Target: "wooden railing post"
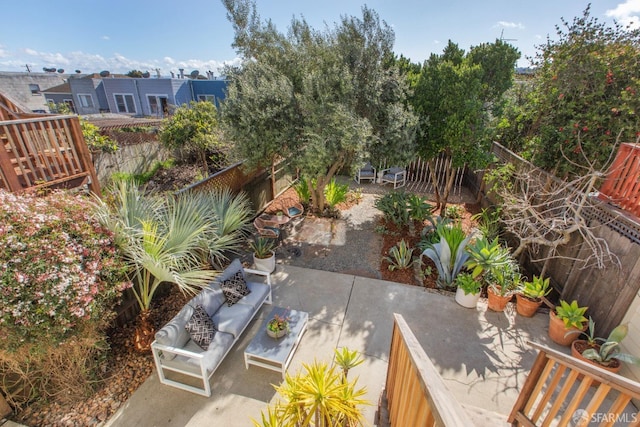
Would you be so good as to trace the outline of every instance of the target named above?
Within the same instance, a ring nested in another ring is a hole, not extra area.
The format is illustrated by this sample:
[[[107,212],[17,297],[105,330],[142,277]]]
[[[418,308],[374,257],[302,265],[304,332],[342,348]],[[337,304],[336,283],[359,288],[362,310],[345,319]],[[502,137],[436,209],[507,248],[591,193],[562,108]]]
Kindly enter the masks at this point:
[[[82,169],[89,172],[90,180],[89,188],[96,196],[100,197],[102,196],[99,182],[88,147],[84,138],[78,117],[76,116],[69,116],[70,125],[72,133],[72,139],[79,155],[82,166]]]

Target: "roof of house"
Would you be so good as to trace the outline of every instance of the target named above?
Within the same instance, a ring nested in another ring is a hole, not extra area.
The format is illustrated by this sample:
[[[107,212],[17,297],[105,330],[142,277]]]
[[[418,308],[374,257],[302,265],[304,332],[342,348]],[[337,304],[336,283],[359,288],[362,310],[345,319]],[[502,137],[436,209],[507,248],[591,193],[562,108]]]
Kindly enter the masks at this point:
[[[56,86],[51,87],[45,90],[40,91],[43,93],[52,93],[71,94],[72,92],[70,86],[71,85],[67,82]]]

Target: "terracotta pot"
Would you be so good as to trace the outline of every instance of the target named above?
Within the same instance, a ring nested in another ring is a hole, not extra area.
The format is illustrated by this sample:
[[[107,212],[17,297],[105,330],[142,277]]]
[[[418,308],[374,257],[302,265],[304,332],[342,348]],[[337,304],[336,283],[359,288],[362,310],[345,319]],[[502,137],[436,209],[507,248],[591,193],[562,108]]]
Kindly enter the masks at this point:
[[[493,311],[502,312],[505,308],[507,304],[511,299],[513,295],[500,296],[502,295],[494,293],[494,292],[490,286],[487,290],[488,296],[488,308]]]
[[[524,317],[533,317],[538,309],[542,303],[542,300],[535,300],[527,297],[520,294],[516,294],[516,307],[517,313]]]
[[[579,338],[579,331],[586,331],[588,325],[585,323],[581,329],[572,327],[570,328],[566,328],[563,321],[557,316],[554,310],[550,310],[549,336],[552,341],[560,345],[567,346],[571,345],[572,342]],[[567,332],[575,332],[569,334]]]
[[[473,294],[466,294],[459,286],[456,291],[455,300],[458,304],[466,308],[476,308],[480,296],[480,292]]]
[[[585,358],[581,353],[588,348],[593,348],[599,350],[600,346],[599,344],[593,345],[595,346],[590,346],[586,340],[576,340],[571,343],[571,353],[573,357],[580,360],[591,364],[615,374],[621,369],[622,363],[617,359],[612,359],[611,363],[607,366],[599,364],[595,361]],[[601,383],[594,380],[591,385],[596,387]],[[583,377],[582,373],[578,376],[578,380],[581,380]]]

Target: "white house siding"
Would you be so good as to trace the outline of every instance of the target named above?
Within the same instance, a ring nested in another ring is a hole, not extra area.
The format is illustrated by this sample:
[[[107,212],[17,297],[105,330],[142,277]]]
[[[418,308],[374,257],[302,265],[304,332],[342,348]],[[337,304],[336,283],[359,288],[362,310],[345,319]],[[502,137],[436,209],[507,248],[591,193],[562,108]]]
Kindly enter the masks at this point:
[[[38,85],[41,92],[53,87],[63,84],[70,74],[48,73],[5,72],[0,72],[0,92],[13,100],[28,111],[49,111],[45,97],[42,93],[32,94],[29,85],[32,84]]]
[[[624,318],[623,323],[628,323],[629,327],[629,332],[627,336],[621,344],[622,351],[636,356],[640,357],[640,294],[637,294],[632,303]],[[624,363],[621,372],[624,376],[640,382],[640,367]]]

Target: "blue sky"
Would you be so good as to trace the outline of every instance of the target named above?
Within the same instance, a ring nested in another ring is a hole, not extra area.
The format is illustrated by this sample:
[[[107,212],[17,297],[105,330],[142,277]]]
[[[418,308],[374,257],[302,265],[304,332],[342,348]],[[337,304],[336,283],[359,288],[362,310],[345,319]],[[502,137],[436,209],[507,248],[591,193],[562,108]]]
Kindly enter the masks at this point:
[[[78,69],[85,73],[106,70],[123,73],[133,69],[153,72],[157,67],[164,76],[183,67],[187,73],[196,69],[203,73],[210,70],[218,75],[218,68],[224,63],[237,62],[238,58],[232,47],[233,31],[221,2],[217,0],[186,2],[162,0],[114,0],[98,2],[84,0],[30,1],[14,1],[2,0],[0,8],[2,19],[0,30],[0,71],[26,71],[26,63],[34,72],[41,72],[43,67],[63,68],[68,72]],[[536,54],[535,46],[545,41],[547,36],[555,37],[555,25],[560,24],[562,16],[569,21],[581,14],[589,2],[574,0],[539,0],[535,1],[501,0],[467,1],[371,0],[367,1],[337,0],[314,1],[302,0],[257,0],[258,11],[262,19],[271,19],[280,31],[285,32],[293,16],[303,16],[313,28],[322,29],[326,23],[331,26],[344,15],[361,16],[361,6],[366,4],[394,29],[396,37],[394,51],[420,63],[433,52],[439,53],[450,39],[466,50],[471,46],[493,41],[501,35],[520,50],[523,56],[518,65],[528,66],[525,56]],[[599,0],[592,3],[592,15],[603,21],[639,24],[640,0]]]

